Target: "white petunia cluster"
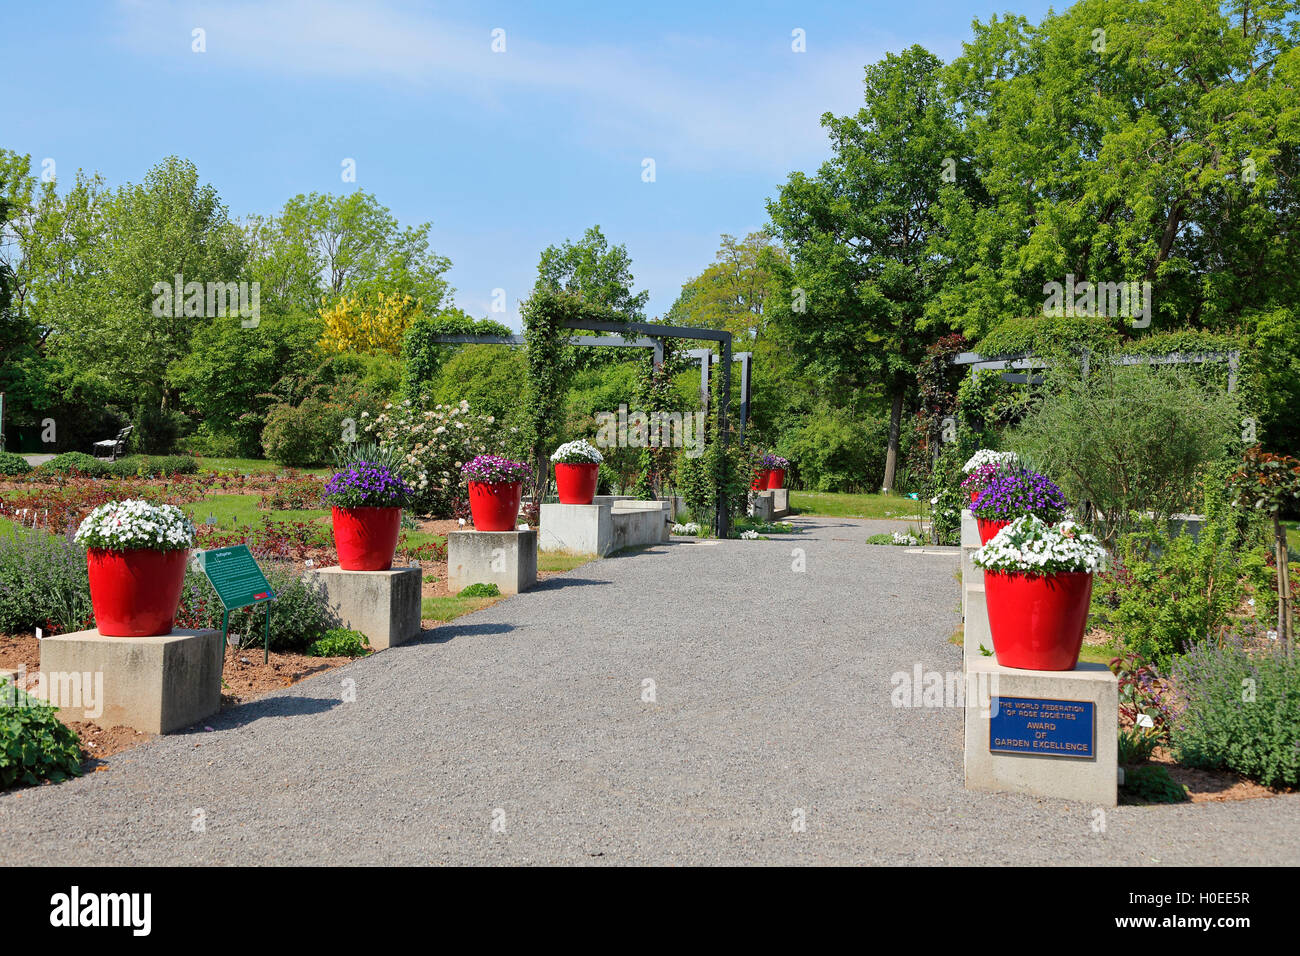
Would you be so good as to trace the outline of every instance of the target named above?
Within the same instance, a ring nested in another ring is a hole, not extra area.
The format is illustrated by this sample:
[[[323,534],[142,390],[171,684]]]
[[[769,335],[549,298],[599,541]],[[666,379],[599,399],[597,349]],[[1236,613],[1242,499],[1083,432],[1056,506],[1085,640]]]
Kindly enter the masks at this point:
[[[194,545],[196,531],[194,525],[180,509],[172,505],[154,505],[142,499],[109,502],[94,509],[82,522],[75,535],[75,541],[87,548],[114,550],[150,549],[163,551],[187,549]]]
[[[1018,463],[1018,455],[1014,452],[1000,452],[988,449],[980,449],[963,465],[963,472],[969,474],[984,466],[997,464],[1014,465]]]
[[[580,439],[562,444],[550,456],[551,462],[571,464],[601,463],[604,459],[602,454],[599,450],[584,439]]]
[[[687,536],[698,536],[701,530],[700,525],[694,522],[683,523],[675,523],[671,530],[672,534]]]
[[[750,529],[742,532],[739,537],[744,540],[756,540],[760,537],[758,531]]]
[[[919,545],[920,541],[917,537],[907,532],[900,532],[896,531],[891,534],[893,544],[898,545],[914,546]]]
[[[1105,570],[1109,554],[1093,535],[1083,532],[1072,522],[1065,521],[1053,527],[1035,516],[1029,515],[1017,519],[999,531],[997,535],[971,556],[974,565],[987,571],[1035,574],[1078,572],[1096,573]]]

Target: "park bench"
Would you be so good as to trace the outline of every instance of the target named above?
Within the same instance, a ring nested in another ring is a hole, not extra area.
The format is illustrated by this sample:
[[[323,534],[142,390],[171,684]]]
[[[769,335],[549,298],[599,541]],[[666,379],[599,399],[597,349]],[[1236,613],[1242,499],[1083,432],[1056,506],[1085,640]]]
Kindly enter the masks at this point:
[[[94,456],[98,459],[108,461],[114,461],[121,455],[125,453],[126,441],[132,430],[132,426],[127,426],[120,430],[116,438],[108,439],[94,443]]]

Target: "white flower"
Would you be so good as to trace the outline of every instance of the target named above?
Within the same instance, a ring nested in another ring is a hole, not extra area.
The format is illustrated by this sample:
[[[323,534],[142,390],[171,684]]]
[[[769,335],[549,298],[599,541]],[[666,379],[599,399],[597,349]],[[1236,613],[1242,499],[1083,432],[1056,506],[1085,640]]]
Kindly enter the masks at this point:
[[[1014,452],[999,452],[987,449],[980,449],[963,465],[963,472],[969,474],[981,467],[992,464],[1000,464],[1013,465],[1019,462],[1018,455]]]
[[[603,456],[599,450],[583,439],[561,444],[550,456],[551,462],[575,464],[604,462]]]
[[[755,540],[759,538],[758,531],[750,529],[745,531],[740,534],[740,538],[746,540]]]
[[[1015,520],[1000,530],[996,536],[971,556],[974,565],[985,570],[997,572],[1043,574],[1082,572],[1094,573],[1105,570],[1108,554],[1094,536],[1081,531],[1070,521],[1053,528],[1032,514]]]

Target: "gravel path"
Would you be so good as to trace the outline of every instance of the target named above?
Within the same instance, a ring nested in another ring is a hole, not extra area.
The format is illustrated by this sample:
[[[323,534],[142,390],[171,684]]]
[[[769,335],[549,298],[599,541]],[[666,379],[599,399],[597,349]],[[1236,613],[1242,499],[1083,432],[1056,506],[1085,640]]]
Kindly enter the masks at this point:
[[[111,759],[109,769],[79,780],[0,796],[0,863],[79,864],[773,863],[1300,864],[1300,795],[1236,803],[1109,809],[1102,820],[1089,805],[963,790],[960,709],[894,709],[890,675],[913,670],[960,671],[960,651],[946,640],[958,621],[957,555],[864,545],[878,523],[799,517],[802,534],[763,541],[677,542],[588,565],[398,647],[215,717],[206,730],[160,738]],[[807,570],[792,570],[801,548]]]

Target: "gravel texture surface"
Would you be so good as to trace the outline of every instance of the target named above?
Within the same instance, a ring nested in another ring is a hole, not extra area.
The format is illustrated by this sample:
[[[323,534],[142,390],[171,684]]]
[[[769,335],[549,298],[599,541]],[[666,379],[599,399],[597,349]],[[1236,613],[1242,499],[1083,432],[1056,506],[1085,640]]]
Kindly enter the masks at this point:
[[[110,760],[108,770],[66,783],[0,796],[0,864],[136,864],[759,863],[1300,864],[1300,796],[1196,806],[1112,808],[963,790],[960,708],[908,709],[891,706],[891,675],[914,669],[960,672],[960,650],[946,641],[958,622],[957,555],[864,545],[882,523],[799,517],[802,533],[765,541],[675,542],[595,562],[422,637],[222,714],[190,732],[156,739]]]

